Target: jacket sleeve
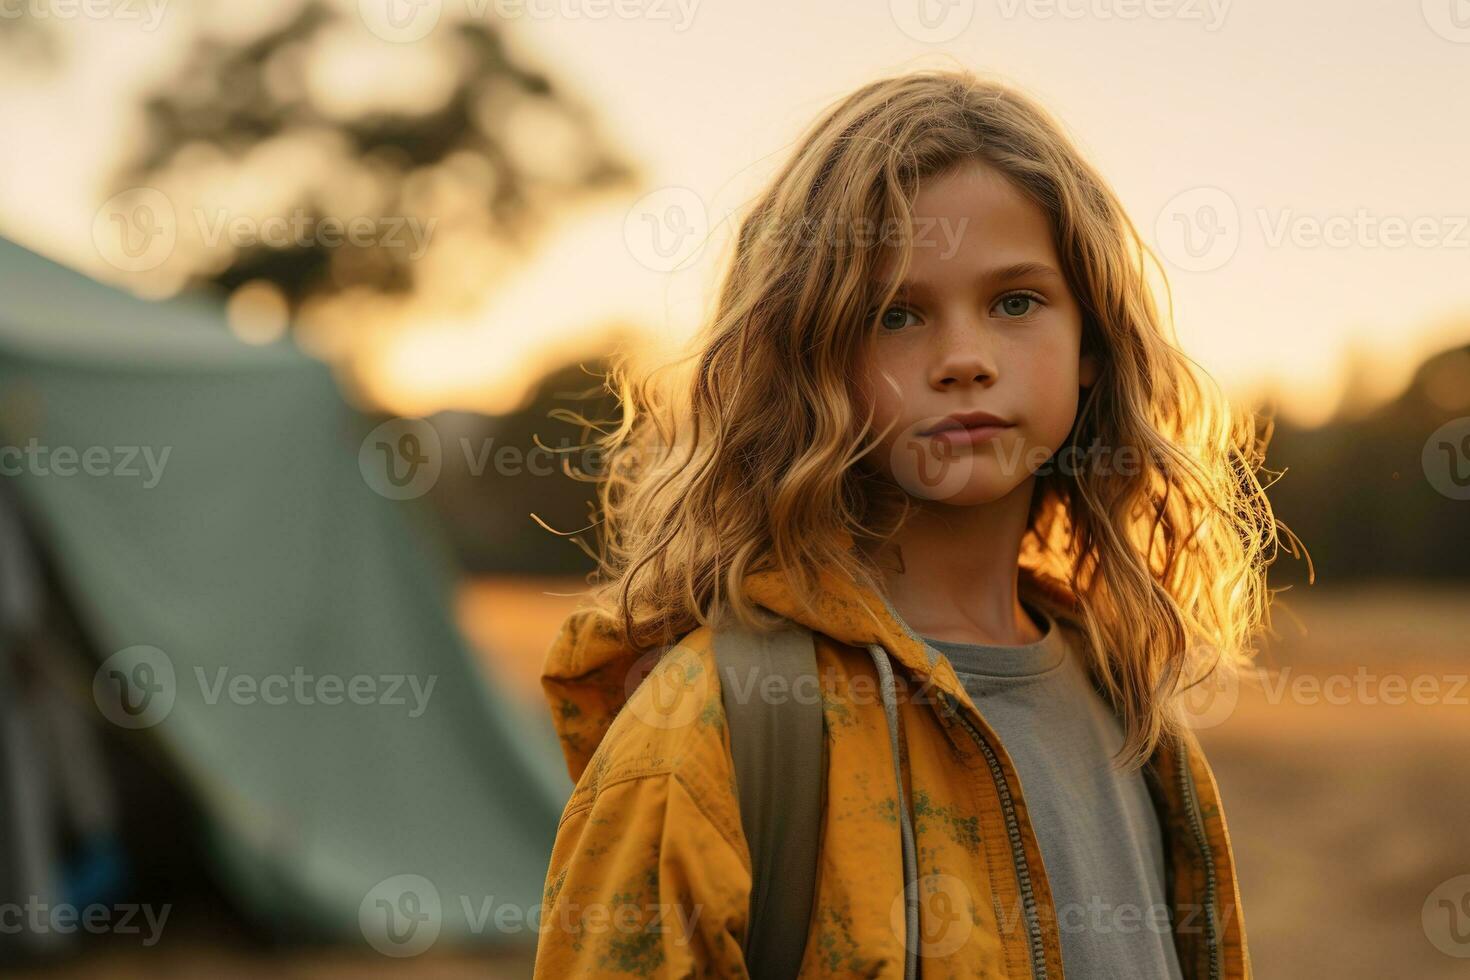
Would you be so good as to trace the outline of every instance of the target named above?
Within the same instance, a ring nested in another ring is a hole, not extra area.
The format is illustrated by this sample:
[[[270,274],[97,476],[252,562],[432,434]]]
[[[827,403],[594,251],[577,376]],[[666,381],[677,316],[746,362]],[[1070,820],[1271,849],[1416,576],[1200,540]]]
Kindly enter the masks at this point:
[[[676,770],[632,775],[600,785],[589,802],[573,799],[561,821],[551,859],[542,908],[534,976],[548,980],[590,976],[685,977],[748,977],[741,948],[752,880],[741,842],[732,842],[708,816],[686,779]]]

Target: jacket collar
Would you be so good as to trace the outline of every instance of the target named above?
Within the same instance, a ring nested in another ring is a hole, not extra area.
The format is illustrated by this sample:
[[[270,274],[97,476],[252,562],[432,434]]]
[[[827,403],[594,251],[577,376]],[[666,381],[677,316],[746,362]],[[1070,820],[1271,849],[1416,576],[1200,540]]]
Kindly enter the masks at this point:
[[[844,644],[864,648],[877,643],[910,673],[926,680],[961,703],[969,701],[948,660],[939,656],[907,625],[885,596],[850,579],[833,568],[819,569],[813,609],[804,607],[780,570],[764,570],[747,575],[743,582],[748,597],[762,607]],[[1064,616],[1077,614],[1079,606],[1078,598],[1069,588],[1023,569],[1025,588]],[[849,551],[855,544],[849,532],[839,531],[838,542]]]
[[[651,654],[628,647],[614,623],[591,608],[569,614],[545,658],[541,680],[572,780],[578,779],[631,691],[635,669]],[[827,567],[819,570],[814,609],[803,608],[785,575],[773,569],[750,573],[742,580],[748,598],[764,608],[844,644],[866,649],[877,644],[907,672],[950,696],[939,700],[939,709],[947,721],[953,704],[965,705],[970,702],[947,659],[939,656],[906,626],[884,596]],[[1050,600],[1065,615],[1076,611],[1076,598],[1069,590],[1027,573],[1026,583],[1034,595]],[[854,548],[853,537],[843,530],[838,540],[845,551]],[[971,720],[980,719],[971,707]]]

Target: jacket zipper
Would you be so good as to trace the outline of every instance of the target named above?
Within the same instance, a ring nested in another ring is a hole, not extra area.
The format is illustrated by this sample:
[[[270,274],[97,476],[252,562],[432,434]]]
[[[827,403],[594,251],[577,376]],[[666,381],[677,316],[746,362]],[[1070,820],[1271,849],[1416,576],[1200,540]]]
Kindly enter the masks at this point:
[[[1046,980],[1047,972],[1044,951],[1044,943],[1038,919],[1036,902],[1017,817],[1014,808],[1009,786],[997,756],[978,730],[951,699],[951,707],[980,747],[990,768],[1000,799],[1022,896],[1023,912],[1028,932],[1030,960],[1034,980]]]
[[[1217,884],[1213,857],[1200,813],[1194,784],[1188,761],[1189,755],[1188,747],[1181,739],[1178,754],[1179,782],[1188,807],[1188,811],[1198,848],[1205,864],[1206,874],[1206,939],[1209,951],[1209,980],[1219,980],[1222,971],[1220,959],[1221,953],[1215,904]]]
[[[967,717],[956,699],[946,694],[944,699],[953,714],[961,720],[984,754],[994,780],[1001,803],[1008,836],[1022,897],[1023,917],[1026,923],[1029,943],[1029,955],[1033,980],[1047,980],[1048,973],[1045,960],[1044,940],[1040,928],[1036,902],[1017,817],[1014,809],[1010,788],[998,759],[992,748]],[[883,599],[885,607],[893,619],[913,642],[930,653],[931,659],[937,653],[911,629],[894,608],[885,595]]]
[[[985,756],[999,794],[1022,896],[1023,912],[1027,927],[1033,980],[1047,980],[1044,947],[1029,870],[1009,787],[996,755],[953,697],[945,695],[945,699],[954,715],[960,719]],[[1181,739],[1179,755],[1179,777],[1199,851],[1204,859],[1206,871],[1206,938],[1209,951],[1209,980],[1219,980],[1222,972],[1220,944],[1215,910],[1216,876],[1212,853],[1199,811],[1193,780],[1188,764],[1188,747]],[[911,639],[925,649],[932,649],[910,629],[885,597],[883,601],[889,613]]]

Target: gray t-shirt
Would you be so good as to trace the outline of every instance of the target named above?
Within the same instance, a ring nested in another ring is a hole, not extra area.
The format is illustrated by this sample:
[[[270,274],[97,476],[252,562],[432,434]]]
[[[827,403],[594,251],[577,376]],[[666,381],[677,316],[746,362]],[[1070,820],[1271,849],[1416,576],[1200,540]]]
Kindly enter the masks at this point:
[[[949,659],[975,706],[999,736],[1018,773],[1055,902],[1065,970],[1069,980],[1181,979],[1181,971],[1169,926],[1163,845],[1158,819],[1141,772],[1121,773],[1111,768],[1111,758],[1123,742],[1122,726],[1102,693],[1093,686],[1081,651],[1047,611],[1022,602],[1045,633],[1041,641],[1021,646],[974,645],[922,638]]]

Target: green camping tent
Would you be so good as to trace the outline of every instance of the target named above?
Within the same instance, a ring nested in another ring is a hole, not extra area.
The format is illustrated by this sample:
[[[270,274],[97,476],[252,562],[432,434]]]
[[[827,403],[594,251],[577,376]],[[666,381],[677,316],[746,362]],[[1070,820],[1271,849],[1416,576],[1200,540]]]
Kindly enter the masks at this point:
[[[504,695],[470,654],[451,620],[448,553],[423,499],[395,500],[373,489],[360,467],[358,454],[375,423],[345,404],[326,368],[288,343],[248,346],[227,331],[220,309],[198,298],[155,304],[115,291],[0,238],[0,448],[7,480],[95,650],[97,708],[120,728],[145,728],[166,754],[205,816],[220,876],[239,902],[287,932],[376,944],[389,953],[413,952],[434,940],[534,941],[534,921],[557,819],[570,789],[548,718]]]

